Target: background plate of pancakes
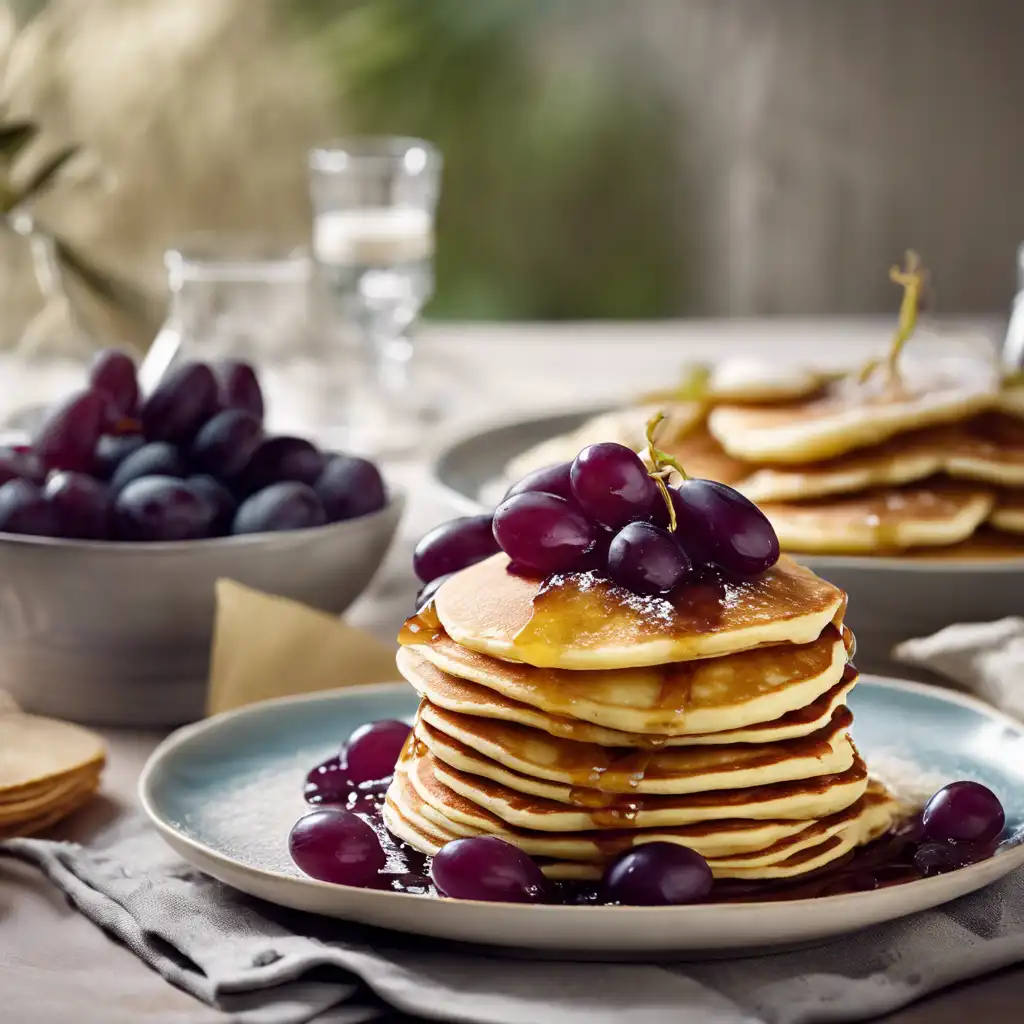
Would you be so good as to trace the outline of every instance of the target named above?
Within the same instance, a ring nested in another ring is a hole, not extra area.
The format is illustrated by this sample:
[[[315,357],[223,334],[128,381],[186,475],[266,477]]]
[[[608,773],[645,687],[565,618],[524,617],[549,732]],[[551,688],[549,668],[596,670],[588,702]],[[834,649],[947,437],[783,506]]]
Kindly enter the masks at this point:
[[[764,368],[753,364],[723,374],[711,401],[680,401],[669,393],[625,409],[598,408],[489,425],[452,442],[436,457],[431,472],[447,498],[467,515],[494,507],[511,483],[533,469],[572,458],[588,444],[607,439],[641,449],[646,419],[658,409],[668,413],[658,444],[678,457],[691,475],[718,479],[742,490],[765,510],[780,536],[782,547],[849,594],[861,668],[878,672],[894,671],[889,653],[898,642],[934,632],[953,622],[988,621],[1019,611],[1024,568],[1024,384],[986,392],[984,384],[949,387],[940,382],[897,409],[883,408],[889,423],[880,429],[869,416],[851,416],[836,396],[836,381],[808,373],[763,378]],[[897,433],[872,441],[879,429]],[[786,461],[767,462],[761,452]]]
[[[268,702],[224,714],[179,731],[154,752],[140,780],[141,804],[171,846],[198,869],[251,895],[287,907],[366,924],[484,946],[585,956],[635,956],[660,952],[685,952],[695,956],[815,942],[926,909],[980,888],[1024,864],[1024,845],[1016,841],[1024,832],[1024,727],[972,699],[910,683],[865,677],[849,695],[857,750],[898,796],[920,802],[947,781],[971,777],[993,788],[1006,809],[1008,839],[993,858],[948,874],[868,892],[777,902],[710,904],[655,908],[479,903],[332,885],[303,876],[290,860],[286,843],[291,825],[304,812],[303,783],[308,768],[336,752],[342,740],[361,724],[383,718],[415,719],[418,695],[406,684],[361,687]],[[439,759],[449,759],[459,716],[430,715]],[[485,737],[493,749],[504,744],[501,729]],[[788,752],[791,767],[799,762],[800,743]],[[718,769],[707,764],[708,779]]]

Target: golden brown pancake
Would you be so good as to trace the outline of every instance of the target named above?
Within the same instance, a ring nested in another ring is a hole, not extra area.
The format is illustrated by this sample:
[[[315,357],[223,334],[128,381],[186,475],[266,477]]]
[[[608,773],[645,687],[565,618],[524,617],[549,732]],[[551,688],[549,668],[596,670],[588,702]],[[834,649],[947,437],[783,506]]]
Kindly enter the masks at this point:
[[[558,574],[541,583],[508,573],[509,558],[501,553],[457,573],[438,589],[435,599],[436,613],[446,632],[457,644],[493,657],[543,667],[583,670],[639,667],[725,655],[774,643],[812,643],[832,620],[841,616],[846,601],[843,592],[785,556],[757,579],[736,582],[713,576],[679,589],[673,598],[643,597],[617,587],[593,573]]]
[[[1024,535],[1024,492],[1008,492],[999,496],[998,500],[991,514],[989,521],[994,528],[1015,535]],[[1024,553],[1024,544],[1022,544],[1022,553]]]
[[[991,491],[965,484],[934,482],[797,503],[766,504],[761,507],[778,534],[780,545],[787,550],[811,553],[883,553],[918,547],[953,545],[965,540],[991,515],[995,499]]]

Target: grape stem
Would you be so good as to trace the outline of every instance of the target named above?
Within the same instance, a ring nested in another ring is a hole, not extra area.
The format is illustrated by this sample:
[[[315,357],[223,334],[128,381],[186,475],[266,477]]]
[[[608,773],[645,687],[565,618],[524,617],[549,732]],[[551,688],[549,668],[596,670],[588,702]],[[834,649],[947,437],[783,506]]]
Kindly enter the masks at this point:
[[[658,427],[666,417],[663,412],[659,412],[648,420],[645,432],[648,449],[648,456],[652,467],[648,474],[656,484],[668,510],[669,532],[674,533],[678,527],[674,504],[669,493],[667,481],[672,471],[678,472],[685,481],[690,478],[679,462],[673,457],[655,446],[654,435]]]
[[[890,269],[889,277],[892,282],[901,285],[904,291],[900,307],[897,329],[884,362],[888,384],[891,388],[900,382],[899,357],[906,343],[915,331],[922,302],[922,294],[927,281],[927,271],[922,268],[918,254],[911,249],[905,253],[905,267],[894,266]],[[859,383],[865,383],[879,366],[884,364],[882,360],[872,359],[864,367],[859,376]]]

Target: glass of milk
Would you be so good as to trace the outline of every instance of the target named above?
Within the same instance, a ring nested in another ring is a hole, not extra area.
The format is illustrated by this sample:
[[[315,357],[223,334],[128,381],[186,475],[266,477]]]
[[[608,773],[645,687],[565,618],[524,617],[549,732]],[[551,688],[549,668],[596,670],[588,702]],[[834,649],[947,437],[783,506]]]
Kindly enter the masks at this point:
[[[311,192],[314,213],[313,248],[319,282],[321,312],[338,332],[355,331],[362,360],[362,380],[350,391],[356,406],[348,411],[353,446],[382,454],[410,449],[421,435],[423,425],[437,416],[437,396],[414,356],[411,333],[423,307],[433,292],[434,218],[440,187],[442,160],[438,149],[421,139],[397,137],[365,137],[339,140],[313,150],[310,156]]]

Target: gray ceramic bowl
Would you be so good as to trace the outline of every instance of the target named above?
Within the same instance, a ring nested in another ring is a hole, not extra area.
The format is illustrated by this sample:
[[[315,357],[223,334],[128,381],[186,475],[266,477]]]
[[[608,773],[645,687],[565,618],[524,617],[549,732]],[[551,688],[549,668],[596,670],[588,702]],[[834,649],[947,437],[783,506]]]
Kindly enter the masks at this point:
[[[177,543],[121,544],[0,536],[0,690],[7,690],[24,710],[88,724],[158,728],[176,725],[202,717],[215,604],[214,584],[223,577],[333,613],[341,613],[362,593],[379,567],[394,536],[404,504],[403,496],[393,491],[388,507],[371,515],[314,529]]]
[[[849,597],[848,622],[857,636],[857,665],[862,671],[924,678],[924,674],[894,664],[890,656],[891,649],[902,640],[928,635],[952,623],[989,621],[1020,612],[1024,606],[1024,557],[951,561],[940,559],[800,555],[800,560],[846,591]],[[603,407],[484,426],[453,441],[439,453],[432,466],[433,477],[450,502],[468,515],[493,506],[493,495],[505,489],[494,482],[510,460],[540,442],[575,429],[592,416],[607,410]]]

